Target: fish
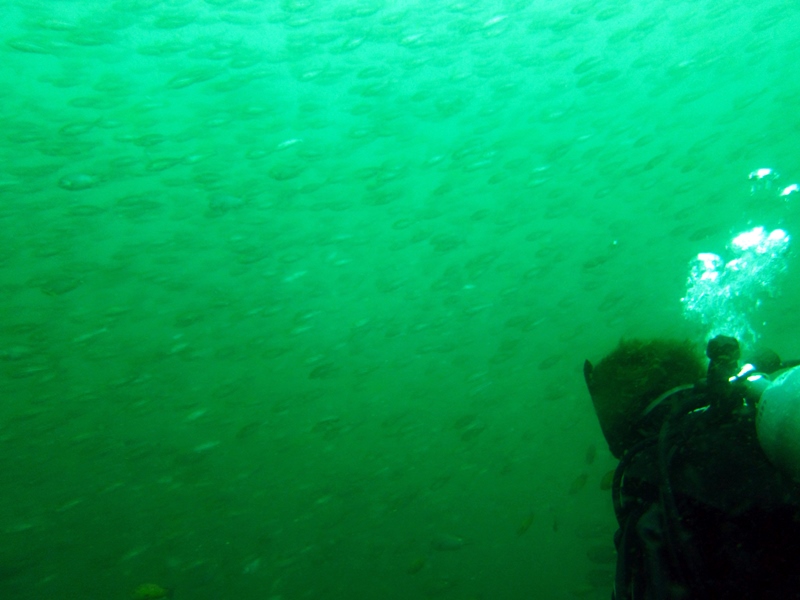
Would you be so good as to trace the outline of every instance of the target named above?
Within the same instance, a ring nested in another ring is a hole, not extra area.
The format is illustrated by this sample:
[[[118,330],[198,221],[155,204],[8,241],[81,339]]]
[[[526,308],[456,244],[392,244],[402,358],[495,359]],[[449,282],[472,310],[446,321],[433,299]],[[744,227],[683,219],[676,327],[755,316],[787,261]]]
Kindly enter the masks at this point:
[[[459,550],[465,546],[466,543],[463,537],[447,533],[438,533],[431,539],[431,547],[436,550],[441,551],[454,551]]]
[[[581,491],[585,486],[588,480],[588,473],[582,473],[574,480],[570,486],[569,491],[569,495],[574,495]]]
[[[612,488],[615,475],[617,469],[611,469],[603,475],[600,481],[600,490],[609,490]]]
[[[412,561],[408,566],[406,570],[406,574],[413,575],[419,573],[423,569],[427,563],[427,557],[423,556],[419,556]]]
[[[589,465],[593,464],[597,454],[597,448],[595,444],[591,444],[587,449],[585,457],[585,465]]]
[[[521,536],[527,532],[531,526],[534,520],[534,514],[531,510],[526,517],[522,521],[518,526],[516,530],[516,535]]]

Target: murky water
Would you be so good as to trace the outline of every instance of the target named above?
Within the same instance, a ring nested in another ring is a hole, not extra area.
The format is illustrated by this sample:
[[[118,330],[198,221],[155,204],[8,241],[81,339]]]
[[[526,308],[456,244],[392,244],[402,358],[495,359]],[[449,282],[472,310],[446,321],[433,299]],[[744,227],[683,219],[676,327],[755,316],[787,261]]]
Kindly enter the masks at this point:
[[[141,583],[170,588],[176,600],[343,598],[608,598],[613,514],[600,480],[613,466],[583,386],[580,364],[609,350],[622,336],[701,335],[680,313],[689,260],[700,251],[722,252],[733,234],[756,224],[800,234],[796,199],[752,192],[749,172],[773,167],[787,184],[799,179],[800,6],[793,2],[451,0],[422,2],[379,0],[7,0],[0,11],[0,461],[0,593],[7,598],[130,598]],[[788,276],[756,325],[765,342],[787,355],[796,354],[798,279]],[[442,533],[465,543],[437,552]]]

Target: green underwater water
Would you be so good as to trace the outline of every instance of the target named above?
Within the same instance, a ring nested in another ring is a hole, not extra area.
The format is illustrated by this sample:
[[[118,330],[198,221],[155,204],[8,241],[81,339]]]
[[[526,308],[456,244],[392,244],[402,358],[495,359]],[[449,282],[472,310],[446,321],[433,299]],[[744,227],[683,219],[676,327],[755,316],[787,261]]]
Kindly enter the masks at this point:
[[[703,333],[681,315],[689,260],[699,251],[723,252],[732,235],[756,224],[800,235],[797,199],[751,192],[749,172],[774,167],[787,185],[800,178],[800,5],[791,1],[497,0],[5,0],[0,20],[0,596],[15,600],[53,598],[127,599],[144,582],[171,588],[174,600],[609,598],[615,526],[609,493],[599,485],[613,465],[582,382],[582,362],[601,357],[622,337],[672,335],[703,342]],[[792,254],[777,297],[764,301],[757,330],[780,354],[799,355],[797,258]]]

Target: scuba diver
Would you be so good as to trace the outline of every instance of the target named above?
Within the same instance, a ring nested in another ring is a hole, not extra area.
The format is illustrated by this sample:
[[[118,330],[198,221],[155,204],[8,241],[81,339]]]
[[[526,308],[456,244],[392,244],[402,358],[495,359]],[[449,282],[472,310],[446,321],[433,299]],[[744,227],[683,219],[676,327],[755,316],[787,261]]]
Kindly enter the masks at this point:
[[[619,526],[614,538],[617,560],[613,600],[659,600],[800,598],[800,372],[799,361],[784,362],[772,351],[762,351],[739,369],[740,349],[735,337],[717,336],[707,344],[707,368],[691,342],[626,340],[594,367],[587,359],[583,373],[605,438],[613,455],[619,460],[612,488],[614,508]]]

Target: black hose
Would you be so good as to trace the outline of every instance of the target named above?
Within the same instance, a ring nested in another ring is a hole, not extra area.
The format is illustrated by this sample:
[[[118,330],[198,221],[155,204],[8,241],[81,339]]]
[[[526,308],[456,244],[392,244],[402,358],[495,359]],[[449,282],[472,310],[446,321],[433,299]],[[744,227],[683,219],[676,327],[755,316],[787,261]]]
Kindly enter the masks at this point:
[[[791,368],[796,366],[800,366],[800,359],[795,359],[791,360],[783,361],[780,366],[780,369],[786,369]]]
[[[624,511],[621,494],[622,481],[626,470],[635,456],[644,450],[652,446],[659,440],[654,436],[641,440],[629,449],[625,451],[615,471],[612,487],[612,500],[615,514],[619,523],[623,523],[627,515]]]
[[[702,590],[702,585],[699,578],[700,558],[681,523],[681,516],[676,503],[670,476],[671,461],[677,448],[674,440],[680,434],[672,432],[671,428],[673,423],[698,407],[691,399],[679,405],[670,417],[664,421],[658,437],[659,494],[665,520],[665,534],[667,549],[678,581],[691,590]]]

